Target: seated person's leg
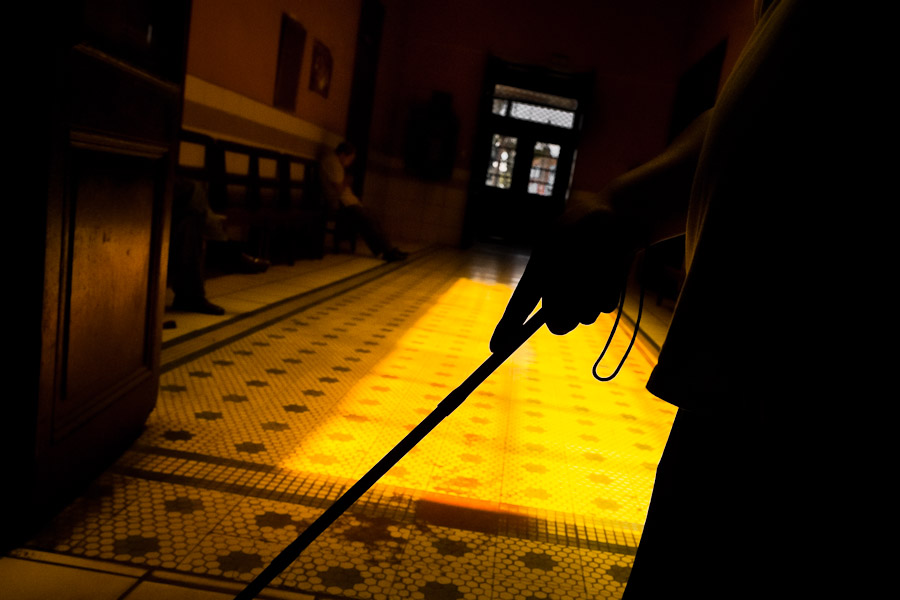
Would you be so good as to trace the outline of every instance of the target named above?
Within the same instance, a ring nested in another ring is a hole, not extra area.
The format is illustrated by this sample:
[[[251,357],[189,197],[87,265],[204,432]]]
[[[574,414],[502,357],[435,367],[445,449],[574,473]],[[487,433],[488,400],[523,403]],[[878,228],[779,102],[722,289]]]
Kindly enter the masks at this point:
[[[341,214],[343,218],[350,218],[365,242],[375,256],[379,256],[388,261],[403,260],[408,255],[392,245],[378,223],[367,209],[361,203],[343,207]]]
[[[243,252],[243,246],[241,242],[227,239],[208,240],[208,250],[207,267],[217,274],[231,274],[235,273],[252,274],[265,272],[271,263],[266,260],[253,257]]]

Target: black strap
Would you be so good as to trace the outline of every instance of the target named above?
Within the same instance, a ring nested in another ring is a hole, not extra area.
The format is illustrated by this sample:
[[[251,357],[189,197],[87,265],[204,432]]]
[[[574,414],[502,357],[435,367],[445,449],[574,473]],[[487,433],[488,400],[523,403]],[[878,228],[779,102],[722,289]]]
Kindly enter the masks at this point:
[[[592,371],[593,376],[598,380],[602,382],[608,382],[615,378],[623,366],[635,342],[639,329],[644,298],[644,291],[643,284],[641,282],[638,314],[636,320],[632,337],[630,342],[620,362],[614,371],[608,376],[598,376],[597,369],[600,363],[610,346],[620,320],[623,311],[626,294],[626,285],[623,285],[616,317],[615,321],[605,346],[594,365]]]

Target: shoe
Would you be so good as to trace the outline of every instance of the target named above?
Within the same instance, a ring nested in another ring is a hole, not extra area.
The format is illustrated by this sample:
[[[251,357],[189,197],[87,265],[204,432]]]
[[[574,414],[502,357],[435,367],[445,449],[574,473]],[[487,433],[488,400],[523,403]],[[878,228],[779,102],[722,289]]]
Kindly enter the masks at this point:
[[[255,274],[264,272],[272,265],[269,261],[262,259],[253,257],[249,255],[242,253],[238,262],[237,268],[238,272],[246,274]]]
[[[176,297],[172,305],[172,310],[184,312],[190,312],[218,316],[224,315],[226,311],[223,307],[214,304],[210,302],[205,298],[200,298],[195,300],[181,301]]]
[[[396,248],[392,248],[384,253],[382,257],[385,261],[390,262],[400,261],[404,260],[408,257],[408,253],[402,251]]]

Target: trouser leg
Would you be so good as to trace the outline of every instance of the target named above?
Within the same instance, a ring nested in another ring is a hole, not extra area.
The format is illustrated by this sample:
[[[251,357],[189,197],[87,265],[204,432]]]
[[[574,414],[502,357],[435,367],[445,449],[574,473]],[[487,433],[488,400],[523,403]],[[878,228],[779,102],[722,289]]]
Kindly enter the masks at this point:
[[[182,300],[193,300],[205,298],[203,275],[204,255],[204,215],[185,209],[179,210],[173,219],[170,241],[169,262],[169,281],[176,297]]]
[[[343,208],[343,218],[350,218],[361,236],[371,251],[375,256],[379,256],[392,248],[386,236],[380,226],[368,210],[363,205],[352,205]]]
[[[681,410],[677,415],[659,467],[644,531],[623,600],[674,598],[755,598],[760,591],[759,587],[771,574],[762,573],[758,563],[764,563],[769,558],[761,555],[770,523],[766,518],[767,483],[765,469],[766,460],[760,447],[760,432],[753,424],[737,420],[704,417]]]

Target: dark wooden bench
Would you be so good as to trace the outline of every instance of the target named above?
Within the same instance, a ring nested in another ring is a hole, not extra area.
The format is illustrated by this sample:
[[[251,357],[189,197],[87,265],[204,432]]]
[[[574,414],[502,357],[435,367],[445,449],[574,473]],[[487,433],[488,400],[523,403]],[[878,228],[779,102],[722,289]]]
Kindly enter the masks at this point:
[[[318,165],[315,160],[272,150],[215,138],[198,132],[181,130],[178,175],[207,185],[210,208],[215,212],[226,216],[226,230],[231,238],[241,242],[248,254],[277,263],[289,263],[302,258],[322,258],[324,251],[327,212],[319,181]]]

